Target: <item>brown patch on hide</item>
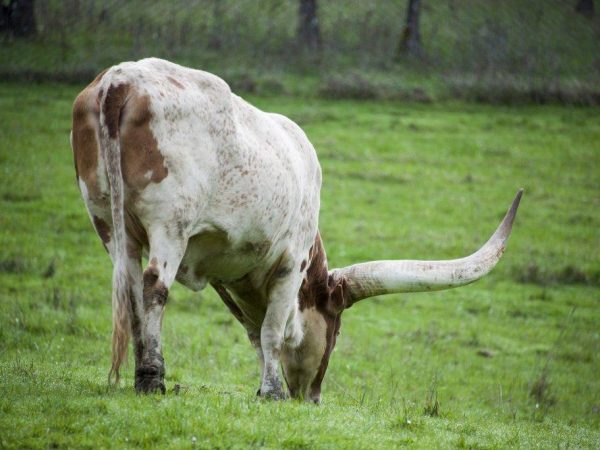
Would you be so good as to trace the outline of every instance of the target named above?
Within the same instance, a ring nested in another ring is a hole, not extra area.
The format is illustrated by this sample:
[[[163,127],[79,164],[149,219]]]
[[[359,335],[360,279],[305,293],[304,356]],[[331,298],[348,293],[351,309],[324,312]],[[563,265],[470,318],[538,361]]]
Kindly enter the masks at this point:
[[[110,226],[103,219],[99,217],[94,215],[93,218],[93,223],[98,235],[101,239],[104,244],[106,244],[110,241],[111,231]]]
[[[303,260],[300,267],[300,272],[303,272],[306,266],[307,262],[306,260]]]
[[[315,238],[315,243],[311,248],[309,252],[309,264],[306,275],[299,292],[299,306],[301,311],[307,308],[320,305],[325,307],[329,296],[327,259],[324,251],[319,232]]]
[[[310,396],[315,399],[320,394],[321,386],[328,364],[331,353],[335,346],[341,323],[341,314],[345,308],[347,291],[344,280],[335,280],[328,271],[326,254],[319,233],[317,233],[314,244],[309,251],[309,267],[299,293],[299,299],[300,311],[314,306],[326,322],[326,347],[319,368],[310,388]]]
[[[309,394],[312,399],[319,398],[321,391],[321,385],[325,375],[331,354],[336,344],[341,324],[341,312],[333,316],[323,312],[323,317],[326,323],[326,347],[317,372],[310,386],[310,392]]]
[[[144,297],[146,297],[146,292],[153,288],[153,287],[157,281],[159,276],[159,272],[156,266],[156,258],[154,257],[151,261],[149,265],[145,270],[143,274],[144,292]]]
[[[167,76],[167,79],[174,85],[180,89],[185,89],[185,88],[180,82],[173,78],[169,76]]]
[[[273,278],[284,278],[288,276],[292,271],[293,270],[289,267],[284,265],[277,267],[273,274]]]
[[[154,295],[156,300],[159,305],[163,306],[167,303],[168,295],[169,290],[168,289],[161,280],[160,280],[154,288]],[[161,319],[162,321],[162,317],[161,315]]]
[[[128,95],[130,91],[130,88],[128,84],[121,84],[117,85],[110,85],[107,92],[102,108],[105,118],[104,122],[110,138],[115,139],[118,134],[120,122],[121,110],[125,104]]]
[[[166,304],[168,296],[168,289],[164,283],[158,279],[159,277],[159,272],[156,266],[156,261],[154,265],[151,264],[143,273],[143,292],[144,306],[146,310],[150,309],[156,305],[163,306]],[[153,258],[154,262],[155,258]]]
[[[163,156],[159,150],[157,141],[150,126],[153,115],[151,108],[150,96],[143,96],[133,95],[129,100],[123,111],[121,142],[122,171],[124,180],[129,187],[138,191],[143,190],[150,182],[159,183],[169,174]]]
[[[91,197],[99,197],[100,191],[97,180],[97,172],[99,153],[99,146],[97,134],[100,112],[97,91],[96,87],[107,70],[104,70],[78,95],[73,105],[72,118],[72,142],[76,180],[83,180]]]

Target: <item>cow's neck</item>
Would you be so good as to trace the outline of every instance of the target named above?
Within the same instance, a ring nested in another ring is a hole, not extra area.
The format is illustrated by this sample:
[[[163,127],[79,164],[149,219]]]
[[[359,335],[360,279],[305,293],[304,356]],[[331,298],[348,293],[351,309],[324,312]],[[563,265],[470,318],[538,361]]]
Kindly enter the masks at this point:
[[[321,239],[319,232],[317,232],[313,246],[310,248],[305,275],[299,294],[299,308],[301,312],[307,309],[314,308],[318,310],[324,310],[327,304],[330,289],[329,284],[329,277],[326,254]]]

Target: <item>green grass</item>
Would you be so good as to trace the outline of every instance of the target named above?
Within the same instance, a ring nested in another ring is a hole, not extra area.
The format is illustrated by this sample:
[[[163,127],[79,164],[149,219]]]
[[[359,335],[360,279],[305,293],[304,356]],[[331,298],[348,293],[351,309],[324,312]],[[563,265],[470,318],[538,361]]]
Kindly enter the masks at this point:
[[[288,97],[250,98],[258,107],[287,114],[301,124],[317,148],[323,168],[321,230],[332,268],[370,259],[459,257],[476,249],[494,230],[519,186],[526,191],[506,254],[492,275],[471,286],[439,293],[394,295],[364,301],[345,313],[342,332],[325,380],[321,407],[297,402],[265,402],[254,397],[260,378],[256,358],[242,330],[211,290],[196,294],[176,285],[172,290],[163,330],[168,394],[137,397],[133,390],[131,361],[121,388],[107,389],[110,343],[110,261],[94,233],[76,187],[68,140],[71,102],[79,89],[61,85],[0,84],[0,447],[66,447],[339,448],[437,447],[517,448],[598,447],[600,443],[600,259],[600,109],[541,107],[508,108],[456,103],[433,105],[373,102],[331,101]],[[182,385],[178,396],[172,391],[175,384]]]

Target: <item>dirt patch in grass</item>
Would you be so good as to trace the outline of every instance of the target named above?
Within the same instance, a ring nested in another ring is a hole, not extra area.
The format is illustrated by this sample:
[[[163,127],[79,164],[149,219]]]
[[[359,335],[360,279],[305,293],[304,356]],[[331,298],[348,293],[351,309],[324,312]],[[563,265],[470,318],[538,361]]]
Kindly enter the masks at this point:
[[[29,262],[25,259],[21,257],[15,256],[0,260],[0,273],[15,274],[25,273],[29,271],[30,267]]]

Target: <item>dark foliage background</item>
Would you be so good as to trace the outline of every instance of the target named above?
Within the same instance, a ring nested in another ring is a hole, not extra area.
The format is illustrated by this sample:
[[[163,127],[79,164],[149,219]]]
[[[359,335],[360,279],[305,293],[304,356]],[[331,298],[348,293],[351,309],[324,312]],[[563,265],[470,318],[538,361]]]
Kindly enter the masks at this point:
[[[505,102],[515,101],[597,103],[600,83],[600,23],[593,0],[422,0],[409,2],[417,7],[418,45],[414,48],[414,29],[406,26],[410,9],[407,0],[130,0],[2,0],[3,12],[0,57],[0,76],[5,79],[49,79],[86,81],[104,67],[126,60],[157,56],[218,73],[241,91],[298,91],[335,97],[398,97],[426,101],[447,96],[468,96],[477,100]],[[8,28],[11,9],[23,15],[29,8],[33,13],[24,30]]]

